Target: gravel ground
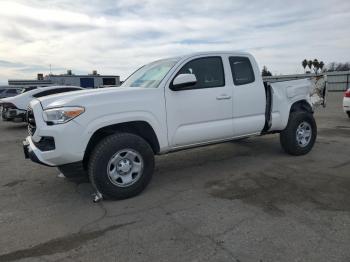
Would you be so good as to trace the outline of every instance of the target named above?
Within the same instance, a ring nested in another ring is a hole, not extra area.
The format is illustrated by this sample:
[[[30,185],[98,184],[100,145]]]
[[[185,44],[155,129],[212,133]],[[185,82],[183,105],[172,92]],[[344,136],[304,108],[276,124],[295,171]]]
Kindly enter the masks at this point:
[[[139,196],[124,201],[103,201],[94,205],[91,195],[93,191],[89,183],[82,181],[73,182],[59,177],[57,169],[41,166],[24,159],[20,142],[26,135],[25,125],[4,122],[0,122],[0,261],[137,261],[302,261],[350,261],[350,121],[341,109],[342,93],[329,93],[328,108],[317,110],[316,119],[319,129],[317,141],[312,152],[305,156],[297,157],[286,155],[280,147],[278,135],[272,135],[184,151],[156,158],[156,172],[148,188]]]

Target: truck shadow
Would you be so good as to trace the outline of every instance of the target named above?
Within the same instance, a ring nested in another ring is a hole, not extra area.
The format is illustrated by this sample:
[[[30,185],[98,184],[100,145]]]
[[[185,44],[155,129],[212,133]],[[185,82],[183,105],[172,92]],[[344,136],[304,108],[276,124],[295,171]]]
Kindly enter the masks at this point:
[[[247,161],[252,161],[256,157],[276,157],[284,154],[280,146],[278,138],[274,136],[262,138],[254,138],[237,141],[228,142],[210,146],[185,150],[170,154],[157,157],[156,162],[156,168],[157,174],[163,174],[175,171],[177,172],[188,169],[199,167],[210,167],[210,164],[231,162],[235,161],[237,163],[242,160]]]

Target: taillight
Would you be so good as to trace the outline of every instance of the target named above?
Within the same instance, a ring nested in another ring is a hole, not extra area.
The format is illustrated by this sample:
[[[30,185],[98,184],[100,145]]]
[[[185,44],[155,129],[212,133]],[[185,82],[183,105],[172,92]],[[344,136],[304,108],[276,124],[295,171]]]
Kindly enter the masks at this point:
[[[17,108],[14,104],[6,102],[5,103],[1,103],[1,106],[4,108],[13,109],[17,109]]]
[[[350,89],[348,90],[344,93],[344,97],[349,97],[350,99]]]

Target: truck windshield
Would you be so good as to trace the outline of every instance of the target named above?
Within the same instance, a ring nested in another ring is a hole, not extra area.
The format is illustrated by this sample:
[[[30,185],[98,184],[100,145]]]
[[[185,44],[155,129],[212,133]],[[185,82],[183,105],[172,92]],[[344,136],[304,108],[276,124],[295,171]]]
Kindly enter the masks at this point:
[[[175,59],[165,59],[167,60],[162,60],[151,63],[144,66],[140,68],[131,75],[125,81],[122,85],[122,87],[136,87],[153,88],[157,88],[158,86],[165,76],[176,63],[179,60]]]

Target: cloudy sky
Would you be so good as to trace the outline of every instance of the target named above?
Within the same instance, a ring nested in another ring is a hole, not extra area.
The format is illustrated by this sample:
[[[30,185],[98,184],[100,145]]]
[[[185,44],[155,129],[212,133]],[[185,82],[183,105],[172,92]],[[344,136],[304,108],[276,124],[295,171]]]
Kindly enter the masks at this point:
[[[242,50],[251,52],[255,55],[260,66],[266,65],[275,74],[303,72],[300,61],[305,58],[317,58],[326,62],[337,61],[341,62],[350,61],[350,0],[302,0],[267,1],[263,0],[218,0],[214,1],[194,0],[174,0],[170,1],[150,0],[0,0],[0,83],[5,84],[8,78],[34,78],[37,72],[48,73],[50,63],[53,73],[63,73],[68,69],[72,69],[74,73],[87,73],[95,69],[104,74],[118,74],[123,79],[139,66],[156,59],[179,55],[195,51],[208,50]]]

